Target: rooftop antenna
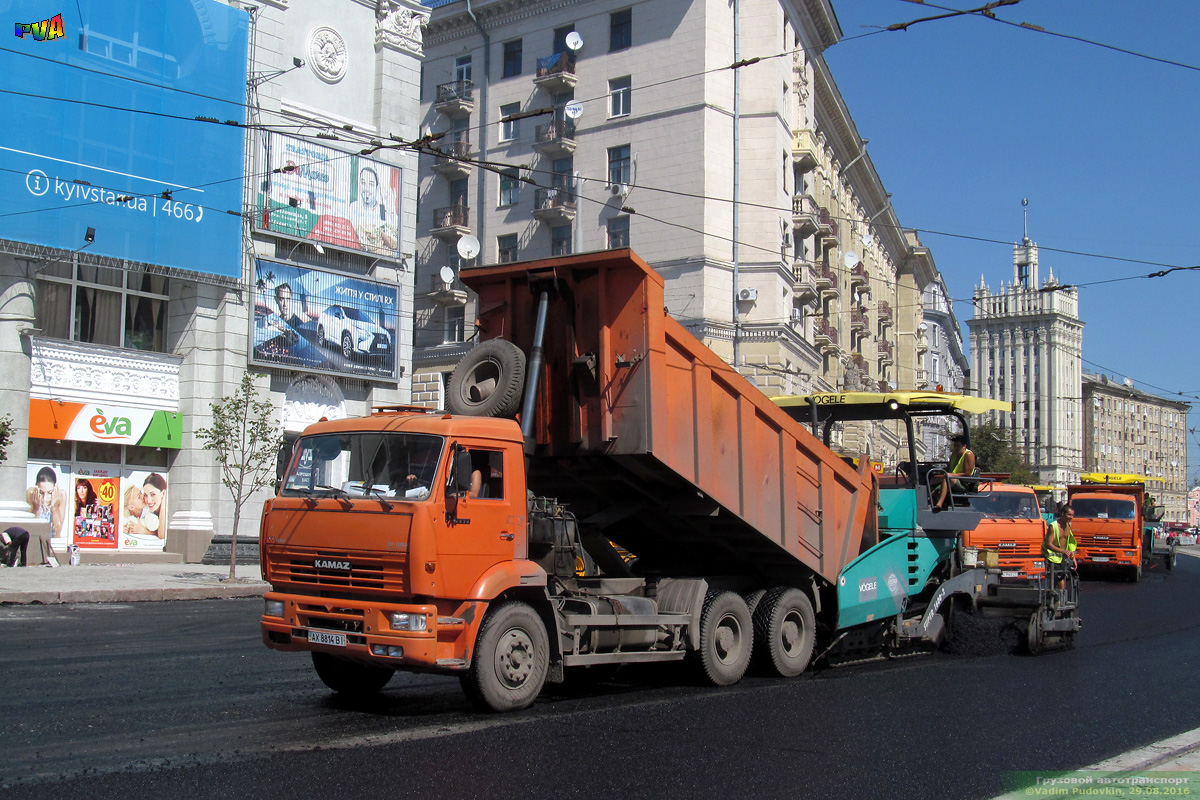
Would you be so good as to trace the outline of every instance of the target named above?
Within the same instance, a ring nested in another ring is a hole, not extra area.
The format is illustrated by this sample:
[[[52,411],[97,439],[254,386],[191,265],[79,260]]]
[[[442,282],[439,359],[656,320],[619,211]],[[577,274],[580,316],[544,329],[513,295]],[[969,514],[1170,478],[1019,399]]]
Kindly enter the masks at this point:
[[[1022,201],[1024,221],[1024,242],[1027,243],[1030,241],[1028,235],[1028,208],[1029,202],[1028,198],[1023,198]]]

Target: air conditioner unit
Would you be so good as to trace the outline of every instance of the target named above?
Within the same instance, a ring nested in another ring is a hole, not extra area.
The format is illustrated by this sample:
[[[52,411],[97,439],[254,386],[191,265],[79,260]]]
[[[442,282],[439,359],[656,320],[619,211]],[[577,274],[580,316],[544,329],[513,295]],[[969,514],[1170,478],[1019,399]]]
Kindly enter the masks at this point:
[[[744,288],[739,290],[738,297],[739,301],[753,301],[757,299],[757,295],[758,293],[756,288]]]
[[[610,191],[613,196],[625,196],[629,194],[630,186],[626,184],[610,184]]]

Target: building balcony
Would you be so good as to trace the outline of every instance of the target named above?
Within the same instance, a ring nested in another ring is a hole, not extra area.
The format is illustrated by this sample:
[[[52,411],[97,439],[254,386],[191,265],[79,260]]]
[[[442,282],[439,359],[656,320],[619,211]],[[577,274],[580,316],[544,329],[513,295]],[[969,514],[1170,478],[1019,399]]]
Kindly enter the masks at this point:
[[[839,352],[838,331],[828,319],[822,318],[814,319],[813,345],[824,354],[835,354]]]
[[[430,232],[433,236],[449,241],[455,241],[461,236],[470,232],[469,225],[469,209],[462,205],[455,205],[434,210],[433,225]]]
[[[822,295],[836,297],[840,295],[840,291],[836,274],[832,266],[825,264],[814,267],[817,286]]]
[[[440,305],[445,306],[464,305],[467,299],[468,295],[466,286],[457,278],[451,281],[444,281],[439,274],[432,275],[431,289],[428,296],[431,300]]]
[[[468,177],[474,169],[468,160],[471,154],[471,145],[469,141],[462,140],[448,142],[438,145],[433,145],[442,153],[436,156],[432,169],[436,173],[452,180]]]
[[[839,244],[838,239],[838,227],[837,222],[833,220],[831,214],[827,209],[821,208],[819,214],[818,222],[820,226],[817,233],[821,241],[821,246],[825,249],[835,247]]]
[[[475,104],[473,96],[474,84],[466,79],[437,85],[436,95],[433,105],[435,111],[451,119],[455,119],[469,115],[473,111]]]
[[[575,58],[573,54],[565,52],[538,59],[535,75],[533,80],[535,85],[553,94],[575,89],[577,78],[575,72]]]
[[[819,162],[817,140],[814,130],[798,129],[793,132],[793,150],[792,155],[794,162],[804,170],[809,170],[815,167]]]
[[[851,364],[863,374],[868,376],[870,372],[870,366],[868,361],[862,354],[856,353],[851,357]]]
[[[533,215],[540,220],[551,225],[558,225],[567,224],[573,221],[576,215],[576,199],[574,195],[569,189],[552,187],[553,188],[541,188],[536,191],[535,196]]]
[[[850,323],[852,334],[865,335],[869,330],[869,323],[865,312],[860,309],[853,309],[851,313]]]
[[[894,363],[894,347],[892,342],[881,340],[876,343],[878,356],[881,365],[890,365]]]
[[[869,273],[864,264],[860,263],[851,268],[849,279],[851,290],[858,289],[864,290],[869,289],[870,281]]]
[[[810,236],[817,232],[819,228],[818,219],[820,210],[814,198],[806,194],[793,196],[793,227],[801,238]]]
[[[819,290],[815,274],[815,267],[802,260],[795,260],[793,264],[794,277],[793,294],[796,298],[803,300],[816,300],[819,296]]]
[[[929,377],[928,370],[921,368],[915,369],[915,380],[918,388],[929,382]]]
[[[877,315],[879,319],[881,327],[886,328],[892,326],[894,319],[892,310],[887,302],[880,300],[877,305]]]
[[[560,157],[572,154],[576,148],[574,120],[556,120],[553,122],[537,126],[535,132],[534,148],[543,154],[552,157]]]

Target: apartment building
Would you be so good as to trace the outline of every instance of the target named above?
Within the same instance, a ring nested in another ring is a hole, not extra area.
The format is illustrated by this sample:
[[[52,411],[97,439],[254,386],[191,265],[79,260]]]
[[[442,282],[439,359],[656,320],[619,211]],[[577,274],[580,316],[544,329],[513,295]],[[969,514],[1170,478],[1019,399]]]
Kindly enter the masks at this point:
[[[953,304],[941,275],[937,275],[925,288],[922,297],[923,321],[918,328],[923,334],[917,345],[918,367],[916,372],[914,389],[935,390],[941,387],[944,391],[961,393],[968,391],[969,365],[958,320],[954,312]],[[949,459],[949,436],[957,431],[947,430],[944,424],[935,421],[924,423],[922,432],[927,454],[932,458]]]
[[[1184,523],[1188,518],[1188,433],[1187,420],[1190,404],[1160,397],[1138,389],[1131,379],[1116,381],[1103,374],[1096,375],[1085,373],[1082,379],[1083,416],[1083,459],[1085,472],[1139,474],[1148,477],[1147,489],[1167,511],[1163,520]]]
[[[413,400],[440,406],[448,373],[471,344],[474,299],[459,277],[473,266],[629,246],[666,279],[668,312],[770,394],[915,385],[922,291],[937,275],[933,259],[913,232],[902,229],[851,115],[820,52],[842,36],[831,3],[788,0],[601,2],[527,0],[431,2],[422,87],[423,130],[435,148],[421,160]]]
[[[1045,484],[1060,485],[1076,482],[1083,467],[1082,439],[1084,426],[1080,392],[1082,369],[1082,336],[1084,324],[1079,318],[1077,289],[1060,287],[1051,269],[1046,280],[1039,283],[1038,246],[1027,237],[1013,247],[1013,275],[1011,283],[1001,282],[998,292],[992,292],[982,277],[973,293],[974,315],[968,322],[972,365],[970,384],[972,393],[1012,403],[1010,413],[989,412],[990,417],[1003,429],[1010,431],[1016,447]]]

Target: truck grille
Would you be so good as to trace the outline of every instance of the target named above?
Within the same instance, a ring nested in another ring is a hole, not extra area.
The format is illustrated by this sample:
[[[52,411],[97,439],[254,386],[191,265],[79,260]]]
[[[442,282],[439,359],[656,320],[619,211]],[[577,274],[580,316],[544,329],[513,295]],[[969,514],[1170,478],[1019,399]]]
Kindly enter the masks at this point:
[[[407,588],[407,564],[405,554],[368,554],[351,551],[337,551],[302,548],[288,548],[271,556],[271,580],[274,585],[289,583],[335,591],[405,592]]]

